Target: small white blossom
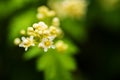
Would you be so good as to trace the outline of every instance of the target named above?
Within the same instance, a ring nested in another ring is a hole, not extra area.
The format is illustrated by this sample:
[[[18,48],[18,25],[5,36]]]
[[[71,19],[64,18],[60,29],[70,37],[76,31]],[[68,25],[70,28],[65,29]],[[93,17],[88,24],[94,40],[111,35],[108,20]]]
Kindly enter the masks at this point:
[[[46,38],[50,36],[50,31],[48,30],[44,30],[43,33],[44,38]]]
[[[52,23],[53,26],[59,27],[60,23],[59,19],[60,18],[57,17],[53,18]]]
[[[44,15],[40,13],[38,13],[37,16],[38,19],[44,19]]]
[[[33,28],[37,29],[40,28],[39,24],[38,23],[34,23],[33,26]]]
[[[49,48],[51,48],[55,49],[55,46],[53,44],[52,38],[43,38],[41,42],[39,43],[38,47],[43,48],[45,53],[46,52],[47,52]]]
[[[48,26],[42,21],[41,21],[38,23],[33,24],[33,28],[35,28],[35,30],[44,30],[48,28]]]
[[[66,51],[68,49],[68,45],[63,42],[62,40],[58,40],[55,44],[55,46],[57,50],[57,51],[62,52]]]
[[[15,45],[19,45],[21,41],[20,38],[15,38],[14,43]]]
[[[48,28],[48,27],[45,23],[41,21],[41,22],[38,23],[42,30],[44,30]]]
[[[35,30],[32,28],[34,27],[29,27],[27,28],[29,32],[30,30],[30,32]]]
[[[27,34],[30,35],[34,35],[34,31],[33,27],[28,27],[27,30]]]
[[[22,39],[21,37],[22,41],[19,45],[19,47],[24,47],[26,52],[28,48],[28,47],[32,46],[36,46],[35,45],[33,41],[33,36],[29,36],[31,37],[29,38],[22,37]]]
[[[42,6],[38,8],[38,12],[44,14],[48,14],[46,13],[50,10],[45,6]]]
[[[59,36],[62,32],[60,28],[58,27],[51,26],[49,27],[50,35],[54,37],[54,38]]]

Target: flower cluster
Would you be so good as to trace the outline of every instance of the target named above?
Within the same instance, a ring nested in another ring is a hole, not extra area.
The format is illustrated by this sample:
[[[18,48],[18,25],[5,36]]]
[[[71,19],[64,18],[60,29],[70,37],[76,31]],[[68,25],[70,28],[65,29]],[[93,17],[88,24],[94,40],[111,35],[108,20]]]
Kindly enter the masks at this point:
[[[67,16],[77,18],[84,16],[86,12],[86,7],[87,5],[86,0],[63,0],[59,1],[59,0],[57,2],[57,0],[53,2],[52,0],[49,2],[50,7],[51,7],[56,11],[58,15],[63,17]]]
[[[54,41],[57,37],[61,36],[62,32],[62,31],[59,26],[60,25],[59,18],[57,17],[55,17],[55,12],[48,9],[47,7],[43,6],[39,8],[38,9],[38,18],[43,19],[45,17],[47,18],[52,17],[52,20],[50,22],[51,24],[49,25],[44,22],[45,21],[40,21],[37,23],[35,23],[31,26],[33,27],[28,27],[27,30],[28,31],[22,30],[19,32],[23,35],[25,35],[21,37],[21,40],[20,38],[16,38],[14,41],[14,42],[17,46],[18,44],[20,48],[21,47],[25,48],[25,50],[26,52],[28,48],[32,46],[36,46],[36,45],[40,48],[44,49],[45,52],[47,52],[49,48],[55,49]]]
[[[42,6],[38,8],[38,11],[37,18],[41,20],[45,18],[52,17],[54,17],[56,15],[55,11],[51,10],[49,10],[46,6]]]

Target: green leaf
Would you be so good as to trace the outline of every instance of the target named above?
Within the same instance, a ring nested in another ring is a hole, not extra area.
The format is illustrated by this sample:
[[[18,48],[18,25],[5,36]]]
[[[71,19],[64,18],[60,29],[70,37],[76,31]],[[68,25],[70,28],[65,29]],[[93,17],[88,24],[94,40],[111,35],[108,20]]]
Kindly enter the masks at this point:
[[[43,56],[39,57],[36,62],[36,67],[38,71],[45,70],[47,66],[49,66],[54,62],[52,56],[48,53],[44,53]]]
[[[57,52],[54,50],[49,50],[48,52],[44,54],[40,57],[37,59],[37,64],[36,62],[37,67],[36,65],[38,71],[44,71],[45,79],[46,80],[72,80],[71,73],[71,72],[69,71],[74,70],[76,69],[76,65],[74,60],[71,56],[65,55],[63,53],[63,55],[59,53],[55,53]]]
[[[13,41],[15,38],[20,36],[20,30],[24,29],[28,29],[26,28],[33,25],[31,24],[34,23],[36,19],[36,14],[34,9],[30,9],[32,10],[29,10],[21,14],[16,16],[11,20],[9,28],[9,33],[8,37],[9,43],[13,43]]]
[[[56,79],[55,79],[57,75],[57,73],[58,73],[56,69],[57,69],[57,67],[55,61],[50,62],[48,64],[50,65],[47,65],[45,71],[44,69],[44,73],[46,80],[58,80]]]
[[[69,71],[77,69],[76,68],[76,63],[74,59],[75,58],[73,58],[70,56],[62,54],[58,55],[61,66],[62,66],[67,70]]]
[[[41,48],[35,47],[32,48],[28,50],[28,51],[24,53],[23,58],[26,60],[30,60],[30,59],[40,56],[43,52],[39,49]]]
[[[55,67],[57,68],[55,68],[51,66],[47,68],[44,72],[45,74],[44,73],[45,77],[45,80],[72,80],[71,72],[67,71],[60,66],[61,65],[56,65]],[[53,68],[55,72],[54,71],[54,75],[50,75],[53,74],[52,71],[53,73]],[[57,64],[57,63],[56,62],[56,64]]]

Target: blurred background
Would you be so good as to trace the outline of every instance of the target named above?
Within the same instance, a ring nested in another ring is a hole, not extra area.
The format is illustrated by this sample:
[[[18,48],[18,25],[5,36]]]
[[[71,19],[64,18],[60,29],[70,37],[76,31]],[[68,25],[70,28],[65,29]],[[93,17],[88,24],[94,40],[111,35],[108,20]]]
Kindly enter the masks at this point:
[[[74,80],[119,80],[120,78],[120,19],[120,0],[87,0],[88,4],[87,8],[86,15],[84,18],[80,19],[68,18],[70,17],[61,20],[61,27],[63,30],[65,34],[77,47],[80,51],[78,51],[76,55],[74,57],[76,61],[77,65],[77,70],[73,72],[72,73],[74,77]],[[39,6],[43,5],[47,5],[49,0],[0,0],[0,80],[44,80],[44,77],[43,72],[38,72],[36,69],[35,65],[35,61],[36,59],[34,58],[26,62],[23,58],[24,50],[16,46],[14,46],[13,41],[12,43],[14,36],[20,30],[16,27],[22,26],[26,26],[27,27],[37,21],[36,16],[37,10],[36,10]]]

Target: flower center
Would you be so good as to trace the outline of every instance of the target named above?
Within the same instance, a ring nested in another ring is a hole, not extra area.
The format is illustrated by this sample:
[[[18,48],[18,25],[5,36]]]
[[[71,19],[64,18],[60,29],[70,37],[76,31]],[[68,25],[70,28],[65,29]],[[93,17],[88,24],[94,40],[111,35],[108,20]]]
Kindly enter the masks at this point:
[[[45,44],[46,46],[50,46],[51,44],[51,42],[50,41],[46,41]]]

